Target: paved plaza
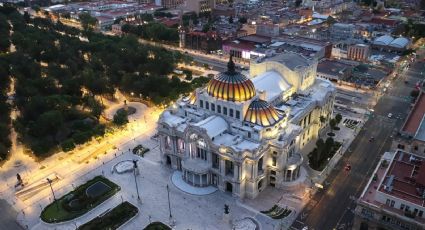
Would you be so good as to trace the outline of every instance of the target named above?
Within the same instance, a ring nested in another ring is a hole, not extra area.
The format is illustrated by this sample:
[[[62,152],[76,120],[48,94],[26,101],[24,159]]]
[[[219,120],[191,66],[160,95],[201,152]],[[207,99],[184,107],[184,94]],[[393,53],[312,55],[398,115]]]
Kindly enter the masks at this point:
[[[280,229],[281,224],[285,230],[292,222],[307,200],[303,198],[304,192],[297,194],[297,191],[305,191],[296,186],[291,190],[283,190],[267,187],[256,199],[239,200],[233,197],[228,193],[217,191],[201,194],[185,191],[175,186],[171,179],[174,171],[160,163],[159,143],[151,137],[155,134],[156,125],[154,117],[147,117],[148,121],[144,122],[145,117],[138,113],[136,118],[143,121],[129,125],[130,129],[127,133],[127,138],[109,139],[107,144],[101,144],[82,148],[80,152],[87,151],[83,148],[89,149],[87,154],[79,153],[75,153],[68,159],[64,154],[54,157],[55,161],[47,159],[45,164],[52,165],[39,170],[39,165],[34,163],[34,168],[29,168],[24,177],[34,174],[29,180],[30,185],[43,182],[46,175],[56,174],[60,179],[53,184],[56,197],[60,197],[97,175],[103,175],[123,188],[120,192],[86,214],[74,220],[59,224],[51,224],[43,223],[39,217],[42,209],[52,202],[52,194],[48,187],[43,188],[24,199],[16,196],[13,186],[15,178],[9,174],[2,174],[8,183],[2,187],[0,198],[5,198],[14,206],[18,213],[17,221],[24,228],[37,230],[54,229],[74,229],[124,201],[129,201],[139,208],[139,214],[120,229],[138,229],[149,224],[149,222],[159,221],[173,225],[175,229],[233,229],[232,220],[240,226],[249,226],[249,224],[240,224],[245,223],[246,218],[250,218],[255,221],[261,229]],[[121,161],[137,159],[140,173],[137,179],[141,201],[137,199],[136,187],[132,173],[117,173],[113,170],[115,165]],[[275,220],[259,212],[272,208],[275,204],[289,208],[294,211],[286,218],[279,220]],[[130,150],[139,144],[151,149],[143,158],[135,155]],[[170,223],[166,185],[170,187],[170,196],[172,220]],[[230,206],[230,217],[228,222],[223,216],[225,203]],[[100,154],[92,155],[92,153],[101,151]],[[137,128],[144,128],[142,132]],[[87,158],[88,154],[92,158]]]

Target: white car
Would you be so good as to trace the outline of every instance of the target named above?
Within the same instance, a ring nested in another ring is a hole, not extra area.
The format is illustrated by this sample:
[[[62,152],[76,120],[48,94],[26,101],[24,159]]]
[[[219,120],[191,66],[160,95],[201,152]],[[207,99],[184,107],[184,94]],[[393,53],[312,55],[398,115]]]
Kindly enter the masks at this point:
[[[388,118],[391,118],[393,114],[391,113],[389,113],[388,116]]]

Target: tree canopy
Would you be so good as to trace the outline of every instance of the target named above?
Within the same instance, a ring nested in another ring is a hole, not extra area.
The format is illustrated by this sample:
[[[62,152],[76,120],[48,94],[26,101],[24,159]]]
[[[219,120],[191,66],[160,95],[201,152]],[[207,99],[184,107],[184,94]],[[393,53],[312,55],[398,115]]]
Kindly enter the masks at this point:
[[[16,93],[14,105],[20,114],[13,123],[21,141],[40,157],[48,156],[58,148],[68,152],[76,146],[105,133],[105,129],[109,124],[99,120],[103,111],[102,98],[112,99],[116,89],[120,89],[125,94],[135,93],[156,104],[167,104],[204,83],[202,79],[192,83],[185,82],[176,77],[169,77],[178,63],[187,59],[185,55],[160,48],[140,44],[134,35],[114,37],[92,32],[90,28],[95,22],[85,14],[79,15],[86,25],[83,31],[63,25],[60,21],[54,22],[45,18],[26,18],[11,7],[6,5],[0,8],[0,28],[6,36],[0,38],[8,40],[16,47],[16,51],[0,56],[0,114],[10,114],[10,109],[6,101],[6,93],[10,80],[10,76],[14,76]],[[0,116],[0,155],[2,159],[6,156],[10,147],[10,141],[8,137],[10,126],[10,116]],[[178,35],[164,33],[159,38]],[[151,23],[152,30],[159,30],[156,24]],[[13,35],[9,36],[8,30],[13,28]],[[6,51],[7,44],[0,42],[3,46]],[[8,19],[14,27],[7,24]]]

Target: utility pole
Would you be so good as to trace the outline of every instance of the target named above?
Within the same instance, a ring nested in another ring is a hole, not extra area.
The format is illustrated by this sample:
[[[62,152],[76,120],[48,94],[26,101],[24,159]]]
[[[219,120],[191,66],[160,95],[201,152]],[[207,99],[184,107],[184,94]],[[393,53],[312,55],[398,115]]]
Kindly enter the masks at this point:
[[[52,179],[46,178],[48,183],[49,183],[51,190],[54,200],[54,201],[56,204],[57,210],[59,210],[58,202],[56,202],[56,199],[52,185],[52,182],[54,181],[50,180]]]
[[[170,222],[172,218],[171,207],[170,201],[169,188],[169,187],[167,183],[166,190],[167,188],[168,202],[169,210],[169,214]]]
[[[138,169],[137,162],[137,160],[133,160],[134,169],[133,172],[135,182],[137,195],[137,198],[140,202],[141,200],[139,193],[138,187],[136,174]]]

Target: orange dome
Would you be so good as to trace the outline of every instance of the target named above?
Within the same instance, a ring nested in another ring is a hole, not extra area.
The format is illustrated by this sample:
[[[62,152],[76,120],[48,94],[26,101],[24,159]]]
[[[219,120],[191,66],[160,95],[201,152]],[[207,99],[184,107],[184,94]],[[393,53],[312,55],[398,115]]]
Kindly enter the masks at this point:
[[[284,116],[285,115],[279,112],[272,106],[267,102],[263,100],[256,100],[252,102],[251,103],[245,115],[245,116],[244,120],[248,122],[262,126],[270,126],[281,120]]]
[[[256,91],[254,85],[251,80],[242,74],[235,71],[235,67],[233,62],[231,58],[228,64],[228,70],[215,76],[208,84],[207,91],[209,95],[219,99],[230,101],[245,101],[250,99],[255,96]]]

